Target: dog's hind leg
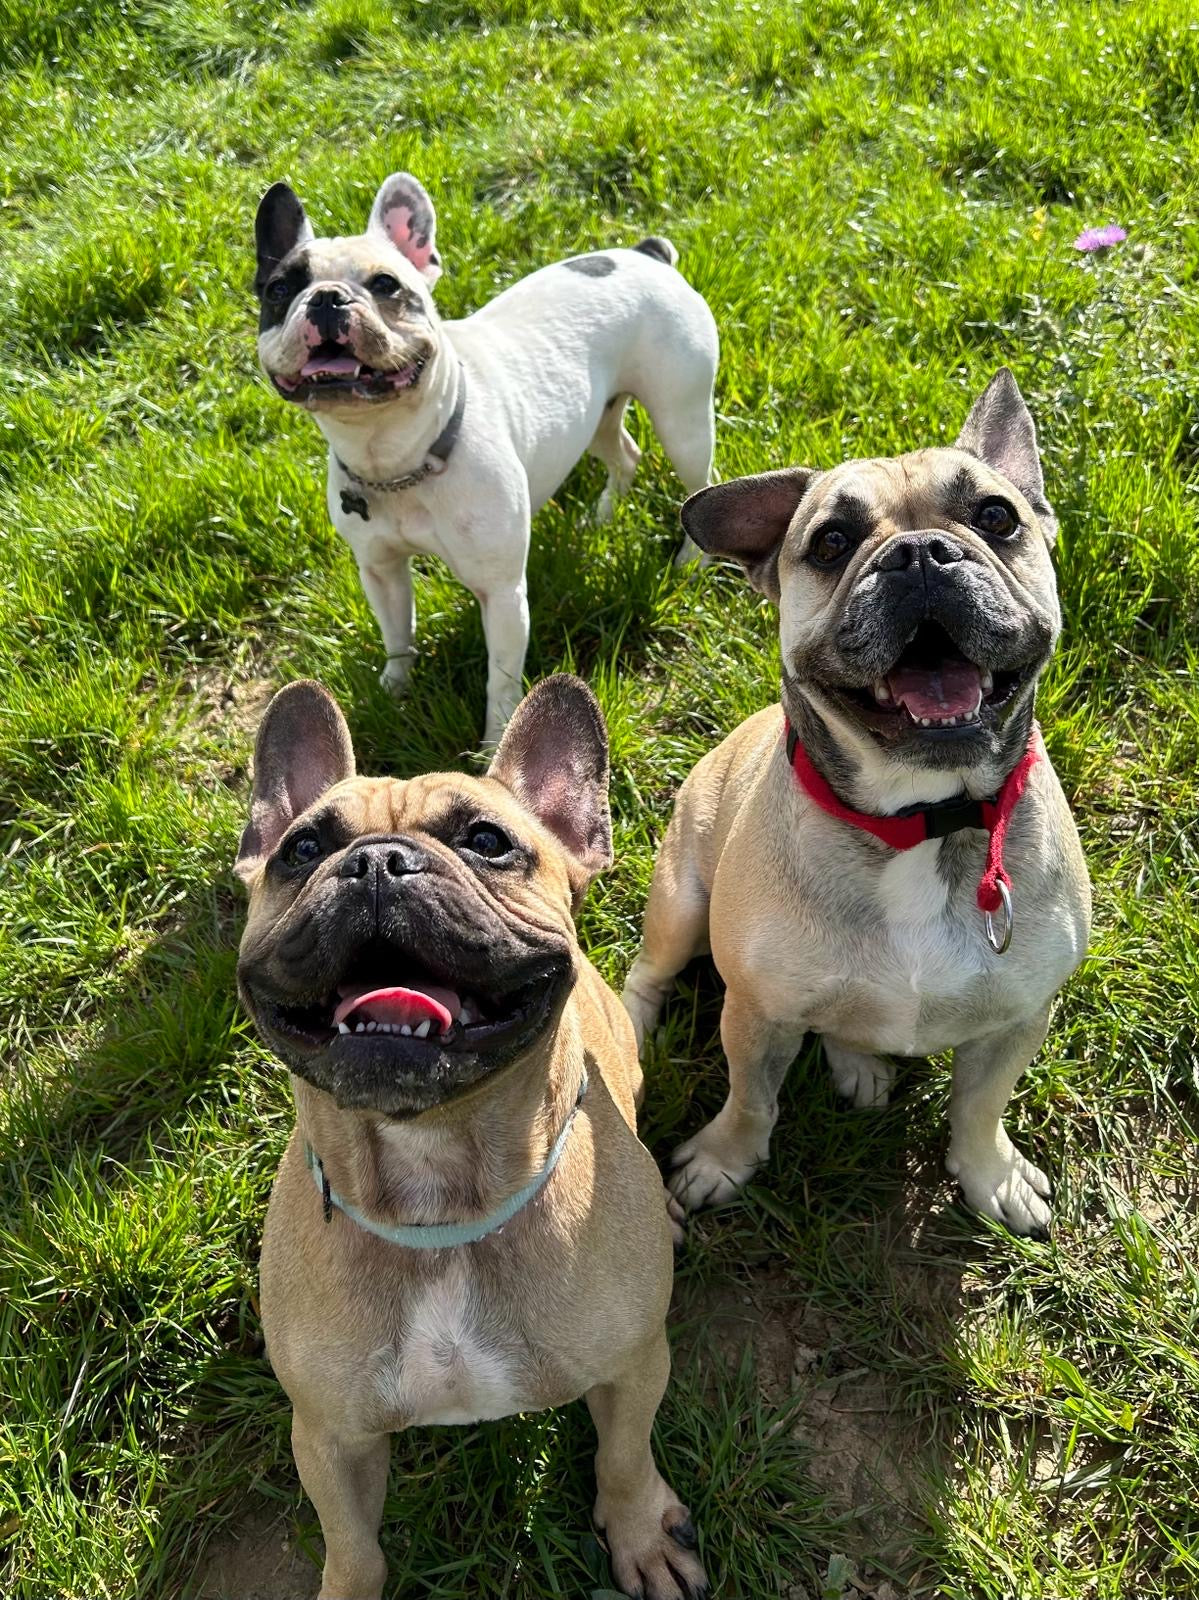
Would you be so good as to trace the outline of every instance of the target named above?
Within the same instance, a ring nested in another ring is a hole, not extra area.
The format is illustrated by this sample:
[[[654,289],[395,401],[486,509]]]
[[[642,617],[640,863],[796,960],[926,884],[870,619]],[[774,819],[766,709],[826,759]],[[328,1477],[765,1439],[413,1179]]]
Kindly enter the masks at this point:
[[[686,386],[644,402],[664,450],[688,496],[713,482],[713,463],[715,443],[715,425],[713,391],[713,373],[707,372]],[[686,534],[676,558],[677,566],[697,561],[706,564],[709,558]]]
[[[595,1522],[607,1541],[615,1581],[626,1594],[643,1596],[645,1600],[705,1600],[711,1591],[695,1549],[696,1535],[688,1511],[659,1473],[652,1454],[651,1429],[669,1374],[669,1353],[664,1331],[660,1332],[621,1378],[594,1387],[585,1395],[597,1431]]]
[[[604,523],[611,519],[616,499],[628,491],[640,460],[641,451],[624,425],[629,395],[619,393],[607,403],[600,423],[587,451],[603,463],[608,472],[608,479],[596,508],[596,522]]]
[[[293,1453],[302,1483],[317,1512],[325,1545],[325,1561],[318,1600],[381,1600],[387,1565],[378,1541],[389,1470],[390,1442],[389,1435],[346,1436],[324,1423],[304,1420],[298,1411],[293,1416],[292,1439]]]
[[[1045,1232],[1050,1220],[1050,1184],[1046,1175],[1024,1157],[1009,1138],[1001,1119],[1015,1085],[1044,1041],[1048,1026],[1048,1007],[1026,1022],[958,1047],[955,1051],[950,1116],[951,1138],[945,1166],[958,1179],[968,1204],[975,1210],[1004,1224],[1014,1233],[1026,1235]]]
[[[687,805],[686,789],[680,793],[675,814],[657,858],[645,915],[642,946],[626,978],[622,999],[633,1023],[639,1051],[655,1025],[660,1007],[676,975],[692,958],[708,949],[709,892],[700,879],[696,863],[688,857],[685,839],[687,832],[676,820]]]

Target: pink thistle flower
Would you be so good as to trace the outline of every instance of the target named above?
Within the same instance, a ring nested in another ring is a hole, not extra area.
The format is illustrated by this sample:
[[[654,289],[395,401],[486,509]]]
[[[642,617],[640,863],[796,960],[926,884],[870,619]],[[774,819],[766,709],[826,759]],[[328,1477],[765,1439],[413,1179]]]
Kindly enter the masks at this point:
[[[1103,227],[1084,229],[1073,242],[1073,247],[1080,252],[1091,253],[1107,249],[1126,240],[1127,234],[1125,229],[1117,225],[1107,225]]]

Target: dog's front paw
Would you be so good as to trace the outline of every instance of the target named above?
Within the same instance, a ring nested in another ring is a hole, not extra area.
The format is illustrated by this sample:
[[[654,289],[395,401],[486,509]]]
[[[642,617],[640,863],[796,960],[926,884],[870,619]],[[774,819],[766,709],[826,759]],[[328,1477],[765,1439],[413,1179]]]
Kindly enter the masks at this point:
[[[967,1203],[972,1209],[1001,1223],[1014,1233],[1021,1235],[1043,1235],[1047,1233],[1052,1213],[1048,1201],[1052,1186],[1046,1174],[1023,1156],[1001,1129],[994,1146],[984,1153],[965,1153],[951,1145],[946,1162],[947,1170],[958,1179]]]
[[[669,1503],[664,1511],[645,1507],[639,1513],[608,1511],[597,1502],[596,1521],[608,1547],[614,1580],[622,1591],[641,1600],[706,1600],[711,1592],[704,1569],[696,1552],[697,1536],[688,1512],[663,1482],[661,1487]]]
[[[692,540],[689,535],[685,534],[681,545],[674,559],[674,566],[681,569],[696,564],[702,568],[711,565],[712,557]]]
[[[413,658],[411,654],[389,657],[379,679],[381,685],[393,698],[400,699],[407,693],[412,671]]]
[[[672,1157],[673,1171],[669,1180],[669,1188],[688,1212],[730,1201],[752,1176],[765,1159],[765,1152],[744,1145],[720,1128],[722,1113],[693,1138],[677,1148]]]

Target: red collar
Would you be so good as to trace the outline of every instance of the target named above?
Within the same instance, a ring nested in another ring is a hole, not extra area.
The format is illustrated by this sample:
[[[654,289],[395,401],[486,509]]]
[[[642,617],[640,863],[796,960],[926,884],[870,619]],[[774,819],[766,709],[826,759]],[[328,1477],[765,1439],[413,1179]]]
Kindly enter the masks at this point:
[[[802,789],[817,806],[831,816],[867,832],[895,850],[907,850],[927,840],[940,838],[964,828],[979,828],[989,833],[986,866],[977,888],[977,906],[988,916],[1005,904],[1010,933],[1010,879],[1003,865],[1003,850],[1008,823],[1024,791],[1030,772],[1041,757],[1040,730],[1034,721],[1025,754],[1004,781],[998,795],[977,801],[962,796],[925,807],[915,807],[894,815],[878,816],[856,811],[842,803],[826,780],[815,768],[789,721],[784,722],[787,750],[793,772]]]

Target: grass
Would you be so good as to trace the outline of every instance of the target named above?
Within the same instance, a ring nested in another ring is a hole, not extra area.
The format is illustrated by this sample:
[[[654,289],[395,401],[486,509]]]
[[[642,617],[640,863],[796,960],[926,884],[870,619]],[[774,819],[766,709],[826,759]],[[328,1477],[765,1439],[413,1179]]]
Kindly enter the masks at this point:
[[[1011,363],[1038,418],[1056,508],[1066,638],[1041,696],[1048,743],[1079,819],[1096,886],[1096,936],[1012,1113],[1023,1145],[1057,1176],[1059,1225],[1050,1244],[1013,1240],[960,1213],[943,1178],[945,1071],[911,1064],[886,1112],[842,1112],[812,1051],[792,1069],[773,1163],[742,1204],[698,1223],[676,1288],[676,1377],[658,1425],[662,1457],[704,1527],[706,1557],[725,1597],[893,1594],[1062,1600],[1192,1594],[1199,1576],[1199,1212],[1194,1151],[1199,943],[1199,562],[1197,22],[1172,0],[958,0],[905,8],[857,0],[800,9],[785,0],[576,0],[550,8],[514,1],[1,0],[0,328],[0,831],[0,1590],[23,1600],[195,1595],[212,1545],[276,1515],[310,1552],[317,1532],[287,1453],[285,1405],[261,1353],[254,1260],[268,1188],[290,1121],[287,1084],[238,1015],[232,980],[241,905],[231,874],[254,724],[268,689],[296,674],[319,675],[344,702],[365,768],[408,773],[461,760],[481,723],[485,661],[474,603],[433,565],[420,577],[421,653],[411,700],[398,711],[375,684],[381,650],[349,556],[325,520],[319,437],[257,378],[250,297],[252,207],[269,180],[290,176],[321,229],[353,229],[387,171],[410,166],[436,194],[446,313],[465,312],[529,269],[585,247],[669,233],[722,327],[720,474],[947,441],[996,365]],[[583,939],[613,982],[624,974],[672,791],[703,750],[777,691],[773,617],[732,573],[671,574],[678,487],[652,441],[636,487],[608,531],[588,522],[600,477],[583,465],[534,528],[530,677],[570,664],[596,684],[612,726],[618,863],[586,904]],[[580,1409],[398,1440],[386,1526],[393,1594],[534,1600],[604,1591],[607,1570],[588,1532],[590,1429]],[[645,1136],[661,1155],[721,1100],[717,984],[703,968],[685,975],[653,1054]],[[1112,220],[1131,234],[1108,258],[1082,259],[1069,246],[1080,227]]]

